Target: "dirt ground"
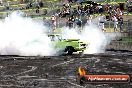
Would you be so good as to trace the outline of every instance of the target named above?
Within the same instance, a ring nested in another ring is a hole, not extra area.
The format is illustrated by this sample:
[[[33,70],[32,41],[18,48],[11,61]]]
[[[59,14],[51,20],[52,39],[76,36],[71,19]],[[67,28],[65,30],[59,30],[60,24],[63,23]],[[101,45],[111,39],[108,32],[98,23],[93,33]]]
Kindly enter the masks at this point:
[[[69,55],[61,56],[50,56],[42,57],[44,56],[38,57],[40,56],[32,57],[4,56],[0,56],[0,87],[3,88],[50,88],[132,88],[132,83],[130,82],[131,83],[119,84],[121,83],[115,84],[87,84],[83,85],[83,86],[78,84],[76,79],[77,71],[76,73],[77,67],[82,66],[86,68],[87,72],[87,74],[91,73],[96,74],[110,74],[108,73],[117,74],[130,74],[131,77],[132,71],[132,52],[122,52],[106,51],[105,53],[96,55],[76,55],[67,56]]]

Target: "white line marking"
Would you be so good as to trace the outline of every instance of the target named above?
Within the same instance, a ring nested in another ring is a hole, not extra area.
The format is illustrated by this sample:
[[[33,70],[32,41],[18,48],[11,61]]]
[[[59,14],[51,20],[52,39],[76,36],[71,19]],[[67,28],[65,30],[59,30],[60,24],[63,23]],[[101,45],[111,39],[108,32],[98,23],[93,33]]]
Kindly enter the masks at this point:
[[[63,62],[64,63],[60,63],[52,66],[53,67],[61,65],[70,63],[71,62],[75,60],[73,59],[71,59],[71,60]]]
[[[12,76],[16,76],[26,73],[33,71],[38,68],[34,66],[29,66],[27,67],[31,67],[31,69],[24,72],[19,73]]]
[[[31,69],[17,74],[11,75],[3,75],[4,77],[8,77],[8,76],[12,77],[20,75],[26,73],[33,71],[37,69],[37,67],[33,66],[27,66],[32,68]]]
[[[69,83],[75,86],[82,88],[84,88],[84,87],[77,84],[73,83],[69,81],[66,81]]]

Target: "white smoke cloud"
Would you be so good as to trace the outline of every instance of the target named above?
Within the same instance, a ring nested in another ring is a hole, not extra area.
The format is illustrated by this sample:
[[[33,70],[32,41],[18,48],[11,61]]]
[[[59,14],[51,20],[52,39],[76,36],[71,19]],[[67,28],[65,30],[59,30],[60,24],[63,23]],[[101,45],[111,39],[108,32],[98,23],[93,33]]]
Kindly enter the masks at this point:
[[[35,21],[30,18],[24,17],[22,17],[22,13],[14,12],[8,17],[1,21],[0,22],[0,54],[3,55],[29,55],[33,56],[40,55],[56,55],[54,54],[61,55],[56,52],[60,50],[61,49],[54,49],[51,42],[46,33],[47,32],[47,28],[44,26],[39,21],[39,23]],[[107,45],[109,44],[112,39],[113,39],[120,34],[115,33],[111,34],[112,33],[103,33],[94,23],[91,25],[86,25],[81,31],[77,28],[70,29],[68,28],[63,28],[62,33],[62,38],[67,39],[80,39],[80,40],[90,44],[88,48],[86,49],[84,53],[87,54],[101,53],[105,52],[106,46]]]
[[[85,51],[84,53],[92,54],[95,53],[100,53],[104,52],[104,49],[107,43],[107,40],[104,34],[101,30],[96,27],[98,26],[92,25],[88,26],[85,26],[84,31],[83,29],[82,36],[83,40],[86,40],[84,41],[89,42],[89,46]]]
[[[66,27],[65,26],[61,32],[62,38],[63,39],[80,39],[81,38],[81,34],[79,34],[79,30],[76,28],[77,29],[74,28],[70,29]]]
[[[30,18],[24,17],[22,17],[21,13],[15,12],[14,11],[11,15],[0,22],[0,54],[3,55],[21,55],[53,55],[53,51],[54,49],[52,48],[50,39],[47,36],[45,32],[46,28],[40,23],[35,22],[35,21]]]
[[[62,32],[62,37],[65,38],[69,38],[67,39],[72,38],[79,39],[84,42],[89,44],[89,45],[85,51],[83,52],[86,54],[91,54],[104,53],[107,45],[109,44],[111,40],[118,36],[120,36],[120,33],[106,33],[102,32],[102,30],[98,28],[98,26],[94,23],[90,24],[92,25],[86,25],[81,31],[75,28],[76,29],[72,28],[74,29],[63,28],[64,30]]]

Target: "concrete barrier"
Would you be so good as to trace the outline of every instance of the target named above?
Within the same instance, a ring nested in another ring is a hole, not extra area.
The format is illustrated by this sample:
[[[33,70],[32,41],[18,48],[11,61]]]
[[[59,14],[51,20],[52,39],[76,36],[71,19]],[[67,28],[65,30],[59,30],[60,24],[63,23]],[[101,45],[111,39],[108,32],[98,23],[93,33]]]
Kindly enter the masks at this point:
[[[127,50],[132,51],[132,42],[130,43],[125,43],[117,42],[114,42],[110,43],[107,47],[107,49],[122,50]]]
[[[112,40],[110,44],[108,46],[107,44],[107,49],[111,49],[120,50],[127,50],[132,51],[132,44],[131,40],[129,41],[125,41],[127,42],[118,40],[122,38],[121,37],[117,37],[119,38],[116,38],[116,40]],[[122,37],[132,37],[132,35],[129,34],[131,33],[122,33],[122,35],[121,33]]]

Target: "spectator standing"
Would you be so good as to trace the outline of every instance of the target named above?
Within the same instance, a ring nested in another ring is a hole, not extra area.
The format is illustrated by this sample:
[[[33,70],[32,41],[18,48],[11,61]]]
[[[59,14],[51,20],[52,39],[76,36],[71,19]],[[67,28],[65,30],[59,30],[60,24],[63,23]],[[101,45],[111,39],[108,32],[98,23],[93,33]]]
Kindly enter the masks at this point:
[[[112,18],[112,19],[114,23],[114,32],[118,31],[117,30],[118,20],[116,16],[114,15]]]
[[[103,32],[105,32],[104,25],[105,20],[106,20],[105,16],[101,14],[99,18],[99,24],[100,30],[101,28]]]
[[[87,24],[90,25],[92,24],[92,16],[91,15],[87,17]]]
[[[123,32],[123,17],[120,16],[119,18],[119,22],[120,32]]]
[[[51,20],[53,27],[53,31],[57,30],[56,29],[56,19],[55,15],[52,15]]]
[[[68,27],[71,28],[73,27],[73,21],[74,21],[72,17],[69,17],[68,20]]]
[[[76,15],[75,22],[78,27],[81,27],[81,19],[77,16]]]

